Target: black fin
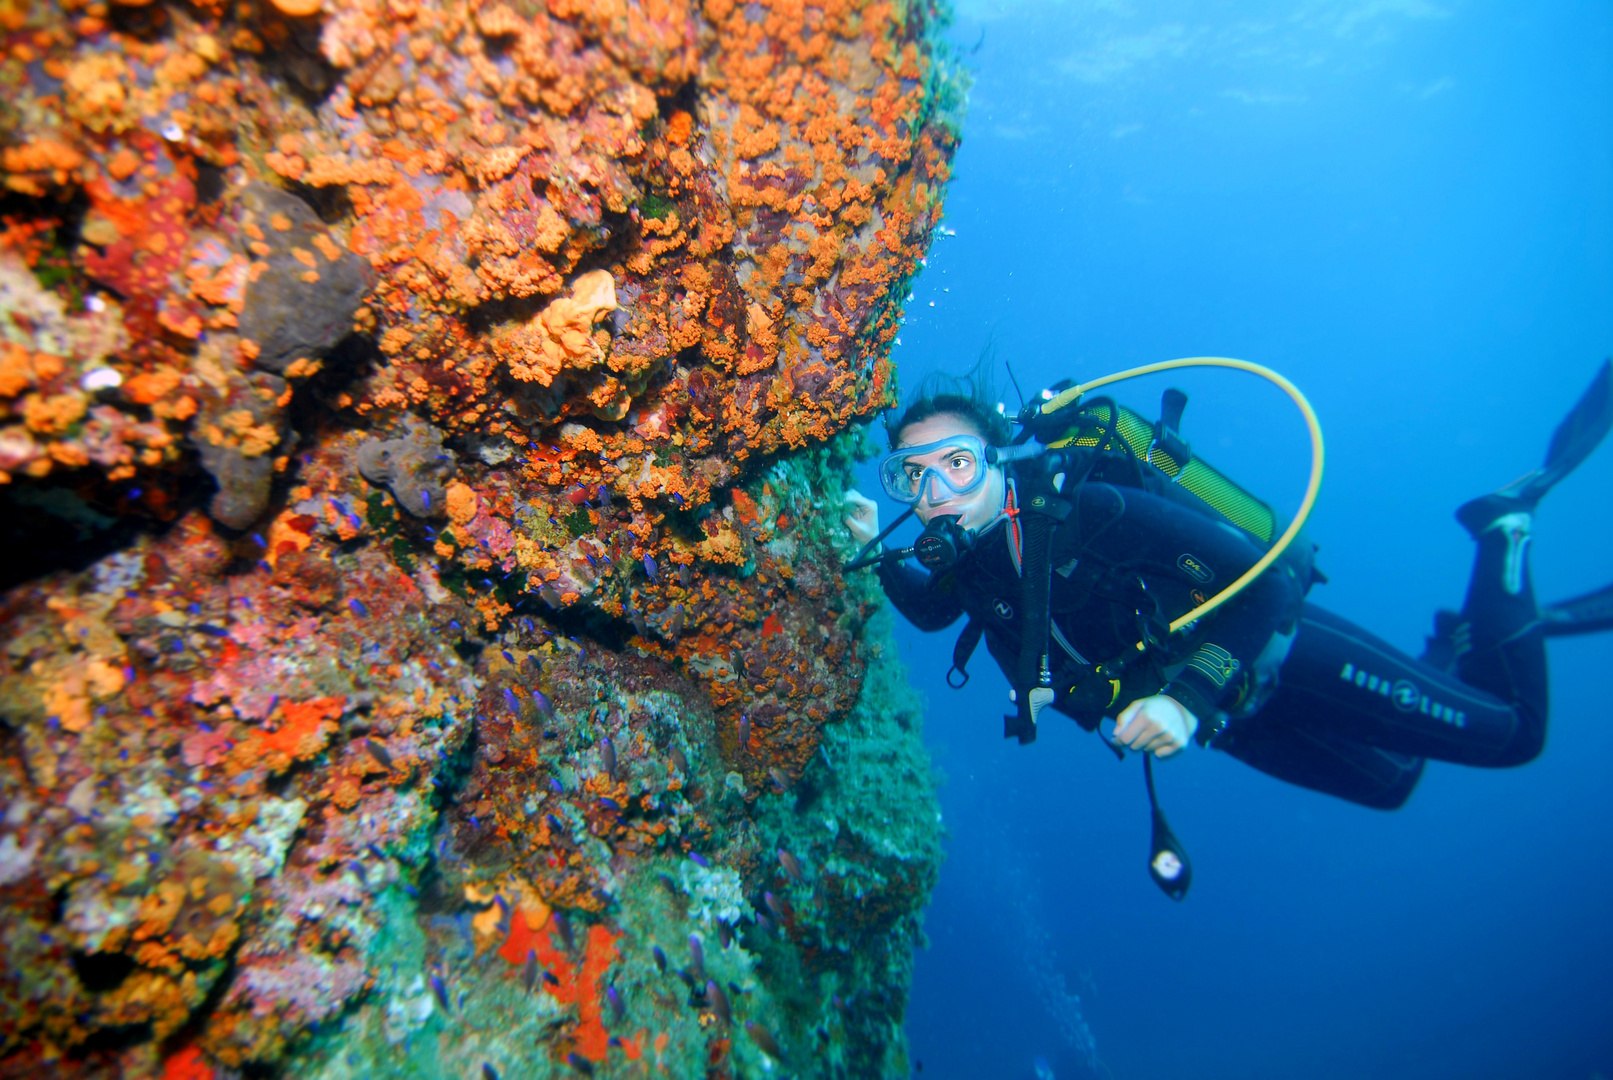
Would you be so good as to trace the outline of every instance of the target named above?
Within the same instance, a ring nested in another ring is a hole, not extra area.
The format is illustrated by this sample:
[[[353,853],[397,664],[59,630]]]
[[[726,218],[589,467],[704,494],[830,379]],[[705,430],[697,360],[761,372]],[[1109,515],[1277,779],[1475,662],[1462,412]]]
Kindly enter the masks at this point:
[[[1501,489],[1473,500],[1458,509],[1457,519],[1475,538],[1502,516],[1511,513],[1532,513],[1539,500],[1589,456],[1613,428],[1613,361],[1604,360],[1590,386],[1555,431],[1551,440],[1544,465]]]
[[[1590,593],[1547,606],[1542,609],[1539,626],[1546,636],[1570,636],[1613,629],[1613,583]]]
[[[1517,491],[1504,491],[1532,504],[1571,472],[1591,454],[1613,427],[1613,364],[1605,360],[1591,385],[1554,432],[1543,468],[1519,483]]]
[[[1547,469],[1570,471],[1589,455],[1613,427],[1613,361],[1605,361],[1598,374],[1575,408],[1559,426],[1553,437],[1547,459]]]

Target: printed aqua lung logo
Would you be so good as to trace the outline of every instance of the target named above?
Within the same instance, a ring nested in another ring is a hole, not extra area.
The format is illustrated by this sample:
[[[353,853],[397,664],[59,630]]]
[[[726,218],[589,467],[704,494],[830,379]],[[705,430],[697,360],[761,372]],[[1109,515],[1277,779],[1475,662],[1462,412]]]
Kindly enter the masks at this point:
[[[1429,716],[1458,728],[1465,727],[1466,719],[1465,713],[1433,700],[1415,683],[1406,679],[1391,680],[1378,676],[1347,662],[1340,671],[1340,678],[1363,690],[1389,698],[1398,710],[1409,713],[1414,712]]]
[[[998,599],[993,602],[992,608],[993,612],[1001,619],[1006,621],[1012,619],[1014,614],[1014,609],[1009,603],[1002,599]]]
[[[1181,571],[1200,584],[1207,584],[1214,579],[1215,575],[1213,570],[1199,558],[1189,553],[1184,553],[1177,559],[1177,566]]]

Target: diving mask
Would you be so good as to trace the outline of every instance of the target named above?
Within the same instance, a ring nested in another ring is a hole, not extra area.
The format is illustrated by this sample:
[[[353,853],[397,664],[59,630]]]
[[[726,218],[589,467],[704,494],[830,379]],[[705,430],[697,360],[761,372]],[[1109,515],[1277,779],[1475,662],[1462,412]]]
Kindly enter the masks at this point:
[[[945,439],[912,447],[904,447],[886,456],[880,464],[880,479],[886,494],[895,501],[910,505],[925,501],[937,505],[955,497],[971,495],[985,485],[990,472],[986,445],[980,437],[972,434],[960,434]]]

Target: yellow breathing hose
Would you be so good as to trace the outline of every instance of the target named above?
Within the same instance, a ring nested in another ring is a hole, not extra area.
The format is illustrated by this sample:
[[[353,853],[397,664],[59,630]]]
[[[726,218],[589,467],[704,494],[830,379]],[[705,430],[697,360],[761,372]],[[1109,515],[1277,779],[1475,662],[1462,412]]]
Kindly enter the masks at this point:
[[[1093,389],[1150,374],[1184,368],[1225,368],[1245,371],[1259,376],[1279,387],[1291,398],[1301,413],[1309,430],[1312,458],[1309,480],[1298,511],[1282,535],[1259,560],[1238,578],[1206,601],[1170,623],[1170,632],[1174,633],[1201,618],[1232,598],[1252,582],[1281,556],[1300,531],[1313,507],[1321,484],[1324,462],[1324,447],[1320,423],[1311,405],[1301,391],[1284,376],[1262,365],[1238,359],[1219,357],[1190,357],[1148,364],[1105,376],[1060,392],[1040,406],[1044,416],[1073,403]]]

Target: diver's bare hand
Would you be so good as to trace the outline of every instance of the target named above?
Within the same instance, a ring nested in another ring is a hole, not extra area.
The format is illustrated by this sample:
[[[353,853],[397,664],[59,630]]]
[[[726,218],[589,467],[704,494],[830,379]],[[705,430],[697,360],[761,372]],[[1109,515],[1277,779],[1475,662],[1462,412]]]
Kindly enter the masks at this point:
[[[843,519],[844,523],[854,540],[859,544],[868,544],[879,532],[879,516],[877,504],[854,489],[845,492],[844,502],[848,512]]]
[[[1186,707],[1167,695],[1155,695],[1135,700],[1120,713],[1112,738],[1116,743],[1163,758],[1174,755],[1186,747],[1198,727],[1198,720]]]

